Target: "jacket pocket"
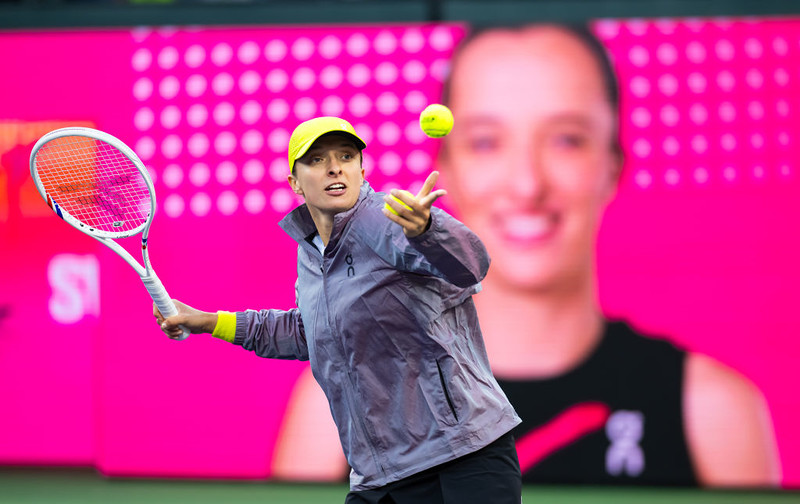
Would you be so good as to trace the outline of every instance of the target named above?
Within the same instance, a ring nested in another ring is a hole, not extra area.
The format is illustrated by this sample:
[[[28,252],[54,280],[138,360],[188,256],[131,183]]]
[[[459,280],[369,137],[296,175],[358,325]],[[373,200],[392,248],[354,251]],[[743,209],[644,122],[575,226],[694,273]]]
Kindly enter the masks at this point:
[[[439,360],[437,358],[436,364],[441,386],[444,397],[447,403],[449,409],[456,423],[459,421],[459,417],[450,393],[448,389],[447,382]]]

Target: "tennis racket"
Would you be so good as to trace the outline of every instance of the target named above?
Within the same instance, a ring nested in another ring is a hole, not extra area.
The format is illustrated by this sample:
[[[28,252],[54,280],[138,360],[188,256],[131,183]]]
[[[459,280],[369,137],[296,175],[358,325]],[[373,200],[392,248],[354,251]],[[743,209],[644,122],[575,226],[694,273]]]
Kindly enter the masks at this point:
[[[177,309],[151,266],[148,249],[148,235],[156,207],[154,187],[148,171],[135,153],[120,140],[104,132],[89,128],[67,127],[48,132],[34,144],[30,159],[31,174],[38,191],[53,211],[66,222],[82,232],[98,240],[115,252],[137,272],[149,294],[164,317],[177,314]],[[141,238],[143,265],[139,263],[116,240],[140,234]],[[189,333],[186,329],[178,340],[187,338]]]

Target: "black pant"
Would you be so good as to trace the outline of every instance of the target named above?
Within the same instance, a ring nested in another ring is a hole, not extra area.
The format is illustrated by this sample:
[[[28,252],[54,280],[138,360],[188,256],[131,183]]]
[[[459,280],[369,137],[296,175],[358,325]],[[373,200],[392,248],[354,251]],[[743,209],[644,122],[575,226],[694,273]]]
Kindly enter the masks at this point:
[[[483,449],[379,488],[349,493],[344,504],[521,504],[521,475],[513,435],[506,434]]]

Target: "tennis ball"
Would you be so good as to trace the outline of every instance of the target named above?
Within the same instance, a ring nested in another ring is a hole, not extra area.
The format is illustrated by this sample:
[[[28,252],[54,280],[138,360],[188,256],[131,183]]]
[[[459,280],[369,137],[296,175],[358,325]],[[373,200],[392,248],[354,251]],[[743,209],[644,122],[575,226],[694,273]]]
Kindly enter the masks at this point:
[[[420,115],[420,126],[422,130],[428,137],[435,138],[443,137],[450,133],[454,124],[454,118],[450,109],[443,105],[439,104],[431,104],[424,109]]]
[[[413,209],[410,207],[398,198],[392,195],[391,197],[397,202],[409,210]],[[400,215],[394,209],[394,208],[387,203],[384,204],[385,208],[396,215]]]

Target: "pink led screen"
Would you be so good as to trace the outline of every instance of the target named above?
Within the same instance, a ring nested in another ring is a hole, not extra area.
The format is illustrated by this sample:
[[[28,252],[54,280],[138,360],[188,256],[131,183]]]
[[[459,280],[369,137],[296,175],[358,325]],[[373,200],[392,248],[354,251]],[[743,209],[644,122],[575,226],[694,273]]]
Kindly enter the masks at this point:
[[[264,360],[211,337],[195,336],[184,342],[168,341],[153,322],[150,300],[135,273],[110,251],[58,221],[40,199],[28,177],[27,155],[36,139],[52,128],[79,123],[109,132],[132,146],[153,174],[159,204],[149,243],[154,267],[171,295],[203,310],[294,306],[295,244],[276,226],[279,219],[300,202],[288,188],[285,150],[291,130],[301,121],[321,114],[347,117],[369,145],[363,156],[368,180],[378,191],[400,186],[415,191],[435,164],[439,142],[424,136],[417,125],[420,110],[439,100],[454,49],[470,30],[463,24],[311,27],[185,28],[0,33],[0,65],[12,79],[0,79],[0,334],[0,463],[8,465],[89,465],[110,476],[270,478],[281,439],[282,422],[296,384],[307,375],[307,363]],[[778,447],[783,487],[800,485],[800,403],[794,390],[799,353],[796,285],[800,278],[798,142],[800,138],[800,20],[692,20],[602,20],[591,26],[613,58],[621,90],[621,135],[627,158],[619,190],[603,221],[598,246],[599,299],[609,316],[623,318],[644,332],[661,335],[689,350],[711,356],[750,379],[766,399]]]

